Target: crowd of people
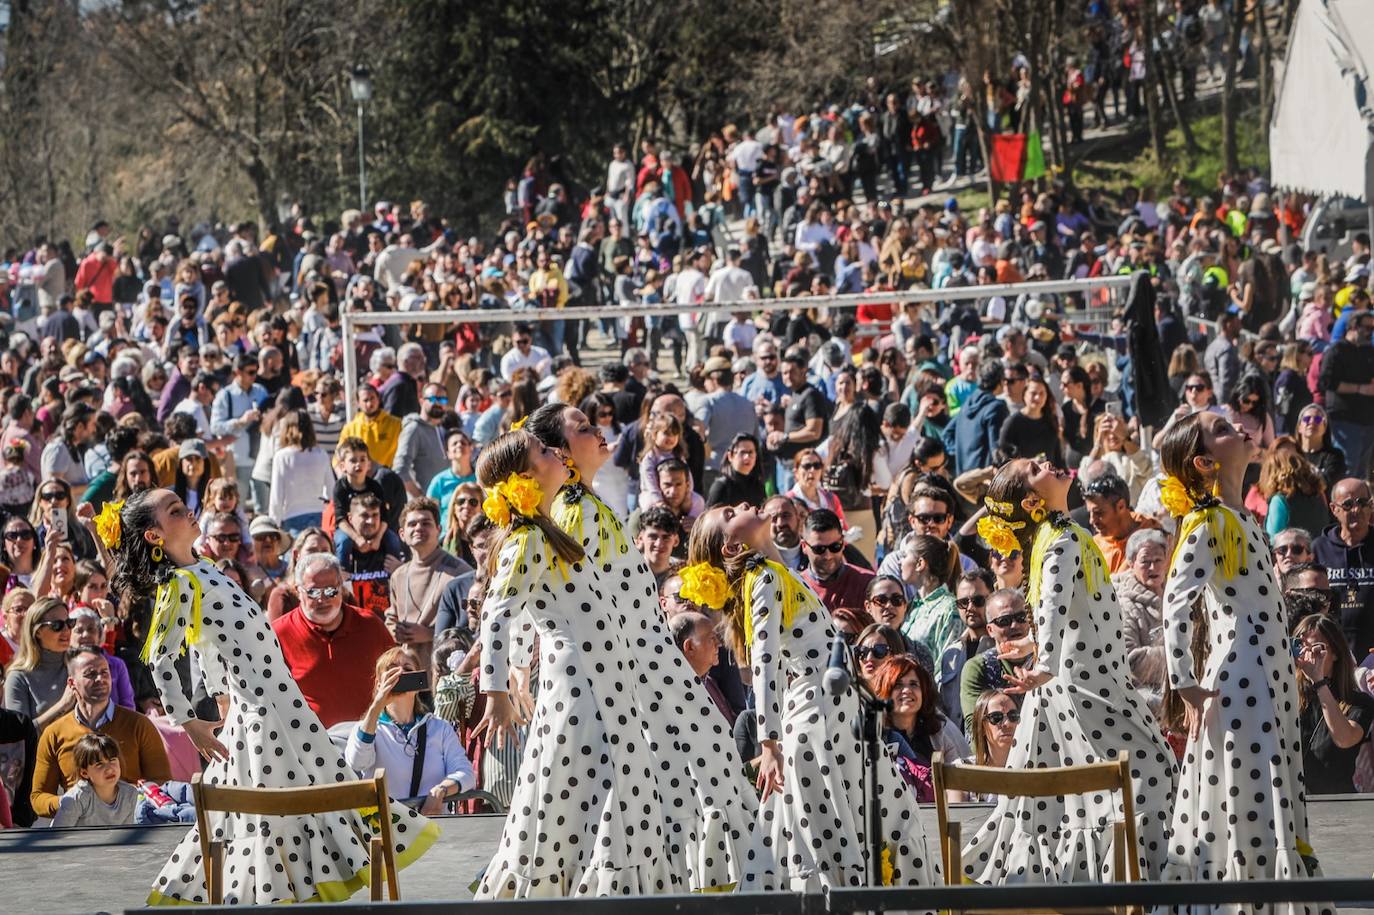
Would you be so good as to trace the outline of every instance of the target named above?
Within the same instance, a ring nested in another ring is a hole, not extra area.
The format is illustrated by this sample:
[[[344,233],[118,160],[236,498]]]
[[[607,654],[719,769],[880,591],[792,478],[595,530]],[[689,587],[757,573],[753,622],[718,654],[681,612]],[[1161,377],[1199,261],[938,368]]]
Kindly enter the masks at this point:
[[[849,644],[856,678],[890,705],[883,736],[894,749],[890,844],[896,883],[933,883],[940,860],[905,800],[931,802],[933,758],[1005,768],[1132,753],[1144,861],[1152,878],[1207,871],[1195,817],[1226,808],[1206,782],[1220,758],[1264,772],[1268,830],[1231,829],[1220,843],[1306,847],[1304,794],[1374,790],[1374,560],[1370,466],[1374,442],[1374,337],[1368,234],[1343,258],[1297,246],[1306,201],[1272,192],[1261,174],[1225,175],[1201,196],[1180,181],[1165,199],[1032,186],[969,218],[954,199],[910,210],[805,167],[818,136],[843,130],[824,114],[761,143],[749,129],[712,139],[731,199],[651,142],[636,163],[617,147],[605,188],[579,199],[532,166],[511,189],[513,218],[491,237],[461,238],[421,202],[260,231],[255,224],[143,233],[133,246],[97,223],[82,249],[45,241],[0,262],[3,556],[0,825],[97,825],[194,820],[184,787],[201,768],[229,783],[285,786],[385,768],[406,862],[433,841],[422,815],[509,808],[507,833],[478,890],[486,896],[848,884],[865,880],[857,750],[835,766],[808,747],[846,739],[857,704],[820,702],[820,666],[835,632]],[[1142,423],[1131,338],[1120,324],[1084,329],[1111,305],[1064,295],[978,296],[978,285],[1145,272],[1156,290],[1155,326],[1176,408],[1156,429]],[[987,797],[999,807],[965,853],[969,877],[987,882],[1048,867],[1018,822],[1099,821],[1112,802],[1047,814],[1018,799]],[[306,861],[295,889],[271,888],[264,850],[247,839],[224,884],[243,902],[309,897],[330,883]],[[593,827],[634,868],[587,869],[582,814],[549,798],[635,805]],[[816,308],[815,295],[924,288],[950,290],[941,303]],[[552,316],[570,304],[699,305],[695,314],[575,321]],[[157,901],[205,899],[193,843],[158,878]],[[1253,685],[1271,682],[1252,740],[1223,742],[1215,721],[1230,701],[1254,703]],[[423,312],[482,308],[527,311],[506,322],[426,322]],[[1055,835],[1097,862],[1111,858],[1076,826]],[[1248,643],[1251,606],[1273,614],[1264,652]],[[343,348],[359,355],[356,402],[343,403]],[[554,833],[563,850],[534,874],[521,864]],[[366,326],[366,313],[414,311],[415,323]],[[768,862],[746,851],[754,834],[780,835]],[[364,315],[356,335],[342,335],[341,312]]]

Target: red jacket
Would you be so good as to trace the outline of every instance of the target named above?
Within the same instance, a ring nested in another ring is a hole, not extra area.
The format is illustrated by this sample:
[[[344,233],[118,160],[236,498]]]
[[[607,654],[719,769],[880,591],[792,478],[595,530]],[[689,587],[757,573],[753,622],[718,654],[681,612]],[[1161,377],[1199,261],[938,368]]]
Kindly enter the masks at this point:
[[[113,304],[113,282],[117,268],[115,259],[96,252],[89,255],[80,263],[73,283],[77,291],[89,288],[96,304]]]
[[[374,688],[374,669],[378,656],[396,644],[383,621],[374,614],[344,605],[342,623],[331,633],[325,633],[305,618],[299,607],[273,621],[272,625],[291,674],[307,702],[326,728],[343,721],[353,721],[361,718],[369,706]]]

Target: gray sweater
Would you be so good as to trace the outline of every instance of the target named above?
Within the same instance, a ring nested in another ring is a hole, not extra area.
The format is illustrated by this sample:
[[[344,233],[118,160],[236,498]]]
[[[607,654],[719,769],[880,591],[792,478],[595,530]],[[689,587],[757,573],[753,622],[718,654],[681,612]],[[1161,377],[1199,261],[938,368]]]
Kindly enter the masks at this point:
[[[40,661],[32,671],[10,671],[5,679],[3,701],[4,708],[22,713],[30,718],[36,718],[60,700],[68,684],[64,653],[41,650]]]
[[[131,825],[135,823],[139,791],[132,784],[122,781],[118,782],[115,804],[109,805],[100,800],[91,784],[83,779],[61,797],[51,822],[51,827],[74,827]]]

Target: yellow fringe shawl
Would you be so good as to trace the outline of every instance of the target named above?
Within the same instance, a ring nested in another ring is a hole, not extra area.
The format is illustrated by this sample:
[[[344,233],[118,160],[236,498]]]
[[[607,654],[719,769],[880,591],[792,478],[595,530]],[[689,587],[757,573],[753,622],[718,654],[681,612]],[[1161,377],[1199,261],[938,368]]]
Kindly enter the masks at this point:
[[[1060,527],[1051,522],[1045,522],[1039,526],[1032,546],[1029,569],[1031,575],[1028,590],[1028,605],[1034,610],[1039,604],[1042,576],[1047,550],[1062,530],[1070,530],[1078,545],[1080,561],[1084,571],[1086,586],[1089,592],[1096,592],[1109,578],[1105,558],[1096,542],[1080,526],[1071,523],[1065,527]]]
[[[582,496],[569,503],[560,498],[556,500],[552,510],[556,524],[580,543],[584,543],[584,501],[589,500],[595,505],[594,517],[597,529],[598,557],[607,562],[610,557],[627,554],[629,547],[620,520],[608,506],[588,488],[584,487]]]
[[[741,603],[743,614],[745,645],[751,648],[754,636],[753,591],[753,584],[758,575],[767,567],[779,579],[782,593],[781,621],[783,627],[790,627],[804,598],[803,593],[805,586],[788,570],[773,560],[766,561],[747,570],[742,579],[742,588]]]
[[[1224,578],[1231,579],[1242,569],[1246,567],[1243,530],[1238,519],[1233,511],[1220,504],[1216,504],[1205,507],[1195,508],[1180,520],[1174,551],[1170,564],[1172,570],[1178,550],[1203,523],[1207,524],[1210,537],[1216,544],[1217,556]]]
[[[151,663],[155,655],[167,640],[180,604],[181,586],[179,582],[185,581],[190,589],[191,596],[189,617],[185,630],[185,635],[178,649],[178,654],[184,654],[187,644],[195,644],[200,640],[201,630],[203,588],[196,575],[191,570],[178,568],[167,582],[158,587],[148,634],[140,658],[146,663]]]

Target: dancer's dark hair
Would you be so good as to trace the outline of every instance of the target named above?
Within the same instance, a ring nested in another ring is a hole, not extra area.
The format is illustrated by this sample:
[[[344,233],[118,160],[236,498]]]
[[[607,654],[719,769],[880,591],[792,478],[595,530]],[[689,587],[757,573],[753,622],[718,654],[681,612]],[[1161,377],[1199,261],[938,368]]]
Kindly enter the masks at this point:
[[[157,587],[170,579],[176,567],[174,562],[164,553],[159,561],[153,559],[153,547],[143,536],[144,532],[156,526],[156,495],[165,490],[151,489],[137,492],[129,496],[120,512],[121,534],[119,543],[111,552],[115,561],[114,575],[111,580],[111,588],[130,606],[156,591]]]

